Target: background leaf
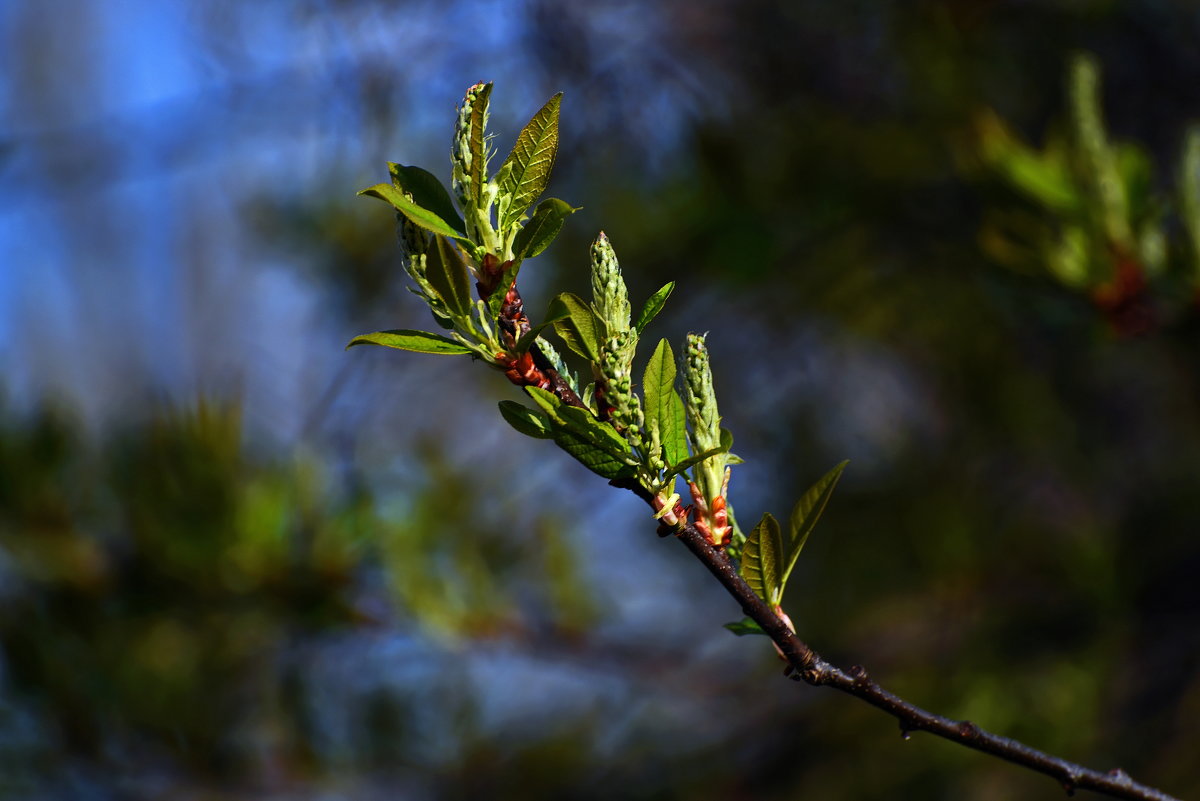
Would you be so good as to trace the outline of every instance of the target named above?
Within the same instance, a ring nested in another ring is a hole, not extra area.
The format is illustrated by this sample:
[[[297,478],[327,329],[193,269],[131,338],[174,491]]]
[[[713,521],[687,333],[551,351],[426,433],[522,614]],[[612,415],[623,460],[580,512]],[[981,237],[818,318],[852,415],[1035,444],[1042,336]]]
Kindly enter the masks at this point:
[[[785,549],[785,559],[782,575],[781,585],[785,584],[810,534],[821,515],[848,461],[838,464],[808,489],[793,508],[789,523],[789,532]]]
[[[500,186],[501,191],[509,196],[505,217],[498,221],[502,231],[521,217],[546,188],[556,155],[558,144],[559,111],[562,95],[561,91],[550,99],[533,117],[521,132],[510,154],[502,167],[503,177]]]
[[[554,435],[549,419],[544,415],[523,405],[510,400],[499,401],[499,410],[503,418],[517,431],[528,436],[541,439],[552,439]]]
[[[456,341],[428,332],[401,329],[376,332],[357,336],[347,345],[347,349],[356,345],[371,344],[417,352],[437,354],[466,354],[475,353],[472,349]]]
[[[757,595],[773,607],[778,605],[783,590],[779,572],[782,560],[782,537],[780,527],[776,519],[767,512],[748,536],[742,552],[740,573]]]
[[[515,236],[513,247],[514,257],[519,259],[535,257],[544,251],[555,238],[564,225],[565,218],[579,209],[557,198],[548,198],[539,203],[532,217]]]
[[[675,286],[675,282],[671,281],[662,287],[651,296],[641,310],[635,324],[635,328],[640,335],[648,325],[661,311]]]

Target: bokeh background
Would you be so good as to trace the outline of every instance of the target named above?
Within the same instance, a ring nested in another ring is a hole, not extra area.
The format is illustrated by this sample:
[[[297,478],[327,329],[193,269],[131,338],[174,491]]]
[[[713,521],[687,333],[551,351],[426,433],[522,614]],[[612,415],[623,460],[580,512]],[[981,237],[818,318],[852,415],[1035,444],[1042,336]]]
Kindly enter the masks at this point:
[[[509,430],[494,405],[518,394],[496,374],[463,360],[343,346],[355,333],[427,324],[397,265],[392,213],[354,192],[382,178],[387,159],[428,167],[446,179],[453,111],[468,84],[494,80],[492,124],[501,153],[549,94],[564,90],[562,145],[550,192],[582,207],[550,250],[521,273],[531,311],[560,289],[585,290],[587,243],[602,226],[614,242],[637,301],[669,279],[680,284],[652,335],[709,330],[721,408],[742,457],[731,495],[744,518],[785,513],[802,489],[842,457],[853,461],[799,567],[786,606],[805,638],[835,662],[867,664],[878,681],[923,705],[1098,768],[1118,767],[1179,796],[1200,797],[1200,327],[1186,306],[1132,332],[1046,273],[1001,263],[980,236],[992,214],[1016,201],[979,176],[977,120],[987,108],[1035,145],[1064,118],[1066,63],[1076,49],[1096,54],[1110,132],[1146,149],[1155,185],[1171,190],[1187,123],[1200,118],[1200,12],[1187,0],[776,2],[477,0],[298,2],[16,0],[0,5],[0,797],[19,799],[561,799],[1060,799],[1055,782],[923,735],[904,741],[891,720],[849,698],[785,681],[767,643],[722,630],[739,612],[681,547],[655,537],[644,508],[550,447]]]

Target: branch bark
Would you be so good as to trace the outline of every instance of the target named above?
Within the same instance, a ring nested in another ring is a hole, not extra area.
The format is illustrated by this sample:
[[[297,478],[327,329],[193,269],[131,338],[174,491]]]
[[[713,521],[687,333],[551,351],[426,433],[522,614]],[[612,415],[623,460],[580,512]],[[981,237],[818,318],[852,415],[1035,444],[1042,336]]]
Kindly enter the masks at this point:
[[[1069,796],[1077,789],[1087,789],[1116,798],[1150,801],[1181,801],[1154,788],[1135,782],[1122,770],[1096,771],[1037,750],[1018,741],[987,732],[970,721],[957,721],[928,712],[887,691],[871,680],[863,667],[857,666],[844,670],[825,661],[793,632],[745,582],[728,556],[711,545],[706,537],[691,524],[676,533],[678,538],[720,582],[741,607],[742,611],[762,628],[779,649],[789,666],[791,675],[812,685],[832,687],[867,702],[898,719],[902,732],[924,731],[1049,776],[1059,781]]]

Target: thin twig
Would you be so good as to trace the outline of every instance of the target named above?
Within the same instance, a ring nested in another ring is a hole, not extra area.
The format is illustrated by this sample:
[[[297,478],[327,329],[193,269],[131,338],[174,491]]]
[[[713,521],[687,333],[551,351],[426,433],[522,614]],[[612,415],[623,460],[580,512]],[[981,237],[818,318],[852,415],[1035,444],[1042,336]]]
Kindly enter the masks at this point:
[[[796,635],[753,591],[738,573],[734,564],[724,552],[713,547],[705,536],[691,524],[676,533],[678,537],[739,603],[743,612],[757,623],[778,647],[796,677],[814,686],[829,686],[859,698],[893,716],[899,721],[902,732],[924,731],[1052,777],[1062,784],[1068,795],[1081,788],[1095,791],[1112,797],[1148,801],[1181,801],[1156,789],[1135,782],[1122,770],[1096,771],[1037,750],[1017,741],[988,732],[969,721],[957,721],[928,712],[885,690],[869,678],[866,670],[858,665],[846,671],[825,661]]]

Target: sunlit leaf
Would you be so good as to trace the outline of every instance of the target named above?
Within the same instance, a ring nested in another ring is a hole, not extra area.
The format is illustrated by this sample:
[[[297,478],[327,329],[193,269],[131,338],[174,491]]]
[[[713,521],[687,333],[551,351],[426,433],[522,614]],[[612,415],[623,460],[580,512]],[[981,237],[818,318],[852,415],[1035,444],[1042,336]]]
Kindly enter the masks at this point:
[[[465,233],[461,230],[457,230],[448,222],[433,212],[418,205],[407,198],[401,190],[391,184],[378,184],[361,191],[357,194],[379,198],[390,204],[415,224],[434,233],[466,242]]]
[[[415,204],[433,213],[462,235],[465,230],[465,226],[452,201],[449,192],[433,174],[419,167],[389,162],[389,171],[394,185],[404,193],[410,195]]]
[[[347,345],[347,349],[356,345],[371,344],[417,352],[437,354],[469,354],[475,351],[459,342],[432,333],[412,330],[388,330],[357,336]]]
[[[557,322],[553,328],[569,349],[591,362],[598,362],[600,332],[603,330],[602,325],[589,305],[575,294],[563,293],[558,296],[569,311],[568,317]]]
[[[545,250],[558,234],[564,224],[565,218],[579,209],[557,198],[547,198],[539,203],[530,220],[525,223],[514,239],[513,251],[517,259],[535,257]]]
[[[688,457],[685,408],[675,388],[676,374],[675,358],[668,341],[662,339],[648,362],[643,378],[643,388],[646,404],[645,418],[648,424],[657,425],[663,450],[663,458],[668,466],[676,465]]]
[[[471,156],[470,179],[471,194],[478,208],[482,208],[486,181],[486,120],[492,87],[492,82],[485,83],[477,95],[471,109],[470,130],[470,148]]]
[[[807,490],[794,507],[790,516],[789,531],[784,551],[785,556],[782,569],[781,586],[786,583],[802,549],[821,515],[848,461],[843,461],[832,469]]]
[[[552,439],[554,435],[549,419],[544,415],[514,401],[504,400],[499,403],[499,409],[502,416],[511,426],[519,432],[528,436],[541,439]]]
[[[454,246],[444,237],[436,236],[431,239],[426,255],[427,278],[430,284],[446,304],[450,310],[460,315],[466,315],[473,305],[467,267],[458,248]]]
[[[533,117],[519,135],[513,149],[501,169],[502,179],[499,183],[501,193],[508,196],[505,218],[498,221],[502,231],[521,217],[546,188],[556,155],[558,143],[559,110],[562,96],[561,92],[552,97]]]
[[[758,623],[747,616],[740,621],[723,624],[724,627],[739,636],[754,635],[762,635],[766,636],[766,632],[760,627]]]
[[[658,315],[675,286],[676,282],[672,281],[663,286],[649,298],[639,314],[634,327],[640,335],[651,321]]]
[[[782,595],[782,586],[780,571],[782,559],[782,536],[779,524],[773,516],[767,512],[748,536],[742,551],[740,573],[756,594],[772,607],[778,606]]]

